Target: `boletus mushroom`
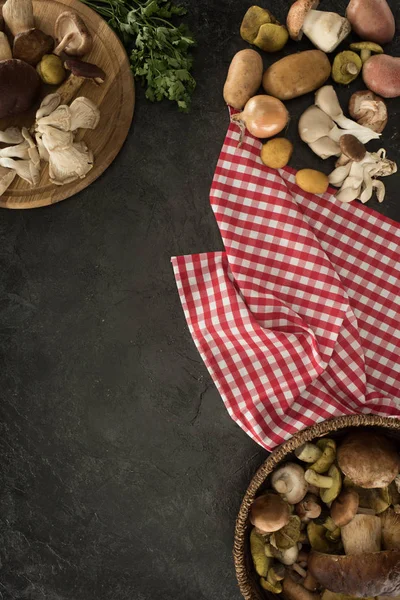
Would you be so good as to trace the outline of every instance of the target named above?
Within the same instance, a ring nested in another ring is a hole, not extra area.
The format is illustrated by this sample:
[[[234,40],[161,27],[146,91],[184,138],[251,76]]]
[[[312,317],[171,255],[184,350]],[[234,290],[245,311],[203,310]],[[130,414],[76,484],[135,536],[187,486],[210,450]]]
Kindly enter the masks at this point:
[[[400,595],[400,550],[390,550],[378,552],[349,555],[332,555],[311,551],[308,563],[308,570],[319,582],[321,586],[333,592],[365,598],[374,597],[382,595]]]
[[[257,529],[259,531],[266,533],[277,531],[286,525],[289,521],[290,515],[289,506],[279,495],[271,493],[267,493],[256,498],[253,503],[250,512],[250,521]]]
[[[350,433],[340,445],[338,449],[337,456],[338,464],[343,473],[348,477],[357,485],[364,488],[380,488],[387,487],[395,478],[399,472],[400,468],[400,461],[398,452],[393,442],[386,437],[378,433],[366,431]]]
[[[315,10],[319,4],[319,0],[296,0],[291,7],[287,16],[287,27],[290,37],[295,40],[300,40],[303,32],[317,48],[324,52],[328,53],[334,51],[339,44],[348,36],[351,31],[351,27],[349,21],[344,17],[332,12],[324,12]]]
[[[65,11],[58,16],[55,25],[55,36],[57,41],[57,45],[53,53],[59,55],[63,52],[70,56],[81,57],[89,53],[92,47],[93,40],[91,35],[83,20],[75,12],[69,11]]]
[[[337,527],[342,527],[350,523],[357,513],[359,505],[359,497],[356,491],[349,489],[344,489],[339,495],[333,503],[331,507],[331,516]]]
[[[381,538],[382,530],[381,519],[375,515],[363,514],[356,514],[348,524],[342,527],[341,532],[342,541],[346,555],[361,554],[375,552],[379,552],[381,548]]]
[[[78,60],[69,59],[64,63],[64,67],[71,72],[69,76],[58,89],[57,92],[60,96],[60,100],[61,104],[65,104],[72,100],[76,94],[80,89],[85,81],[89,81],[97,85],[102,84],[105,80],[106,76],[103,70],[94,64]]]
[[[7,25],[14,37],[13,46],[13,57],[35,66],[41,59],[46,54],[52,51],[54,44],[54,39],[39,29],[35,28],[34,21],[32,0],[7,0],[2,9],[4,19]]]
[[[304,587],[299,582],[295,581],[294,576],[289,570],[287,570],[283,581],[283,590],[286,600],[320,600],[320,595],[309,590]]]
[[[396,513],[393,509],[389,508],[379,516],[382,523],[382,545],[385,550],[400,549],[400,515]]]
[[[10,47],[7,39],[4,33],[0,32],[0,118],[15,115],[24,112],[30,108],[36,100],[40,86],[40,79],[34,68],[25,62],[18,59],[10,59]]]

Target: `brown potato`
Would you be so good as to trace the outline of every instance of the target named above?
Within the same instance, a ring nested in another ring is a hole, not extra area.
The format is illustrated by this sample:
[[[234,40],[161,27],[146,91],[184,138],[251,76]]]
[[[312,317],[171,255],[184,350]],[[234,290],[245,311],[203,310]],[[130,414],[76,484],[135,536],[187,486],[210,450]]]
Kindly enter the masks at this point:
[[[395,21],[394,16],[386,0],[350,0],[346,12],[346,16],[350,23],[354,32],[363,40],[384,44],[389,42],[394,38],[395,32]]]
[[[261,84],[263,69],[263,64],[261,56],[254,50],[248,48],[237,53],[232,60],[229,69],[223,92],[223,96],[226,103],[237,110],[241,110],[250,98],[255,95]]]
[[[267,94],[274,96],[282,100],[288,100],[300,96],[317,89],[322,86],[329,77],[331,72],[331,66],[328,58],[326,54],[319,50],[309,50],[289,55],[274,63],[265,71],[262,82],[264,89]]]

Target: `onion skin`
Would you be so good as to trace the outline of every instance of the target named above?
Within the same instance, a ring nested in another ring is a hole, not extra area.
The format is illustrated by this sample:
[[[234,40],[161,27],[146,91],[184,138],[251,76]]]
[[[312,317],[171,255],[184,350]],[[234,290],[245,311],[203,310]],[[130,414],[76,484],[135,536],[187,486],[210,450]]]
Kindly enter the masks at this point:
[[[349,21],[355,33],[363,40],[374,42],[380,44],[385,44],[393,40],[395,33],[395,21],[394,16],[386,0],[350,0],[346,13],[346,16]]]
[[[381,55],[376,55],[370,58],[364,63],[362,76],[365,84],[370,90],[385,98],[395,98],[400,96],[400,57],[394,57],[383,54]]]
[[[254,137],[262,139],[269,138],[281,132],[287,125],[289,118],[289,114],[285,106],[281,101],[274,97],[266,95],[258,95],[250,99],[241,113],[233,115],[231,120],[239,125],[242,131],[242,137],[245,127]]]

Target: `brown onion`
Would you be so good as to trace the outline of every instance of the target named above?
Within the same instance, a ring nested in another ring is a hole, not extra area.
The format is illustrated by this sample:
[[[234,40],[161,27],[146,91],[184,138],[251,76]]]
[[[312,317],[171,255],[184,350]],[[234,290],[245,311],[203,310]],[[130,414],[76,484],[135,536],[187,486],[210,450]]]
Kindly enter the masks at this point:
[[[267,95],[257,95],[250,99],[246,104],[242,112],[232,116],[231,120],[239,125],[241,132],[239,145],[242,143],[245,127],[254,136],[262,139],[271,137],[277,134],[283,130],[287,124],[289,119],[289,114],[283,103],[277,98]]]

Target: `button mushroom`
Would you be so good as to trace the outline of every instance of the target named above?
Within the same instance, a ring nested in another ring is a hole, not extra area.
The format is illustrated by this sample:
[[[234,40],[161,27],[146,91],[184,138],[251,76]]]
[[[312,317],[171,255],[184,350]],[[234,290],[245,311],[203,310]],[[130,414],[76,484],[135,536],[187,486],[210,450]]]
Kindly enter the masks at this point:
[[[250,522],[260,531],[267,533],[273,532],[278,530],[285,526],[289,522],[290,514],[288,505],[278,494],[267,493],[255,499],[250,510]]]
[[[398,475],[400,466],[400,459],[395,444],[389,439],[381,434],[370,431],[363,431],[349,434],[341,444],[338,449],[337,458],[339,466],[343,473],[347,476],[357,485],[364,488],[380,488],[388,486]]]
[[[296,513],[300,518],[303,523],[308,523],[312,519],[318,518],[321,513],[321,506],[318,501],[318,499],[315,495],[308,493],[303,499],[302,501],[295,505],[295,509]]]
[[[356,491],[351,489],[347,489],[342,491],[333,503],[331,507],[331,516],[337,527],[342,527],[348,524],[354,518],[357,513],[359,505],[359,497]]]
[[[349,35],[351,28],[349,21],[345,18],[333,12],[323,12],[314,9],[319,5],[319,0],[296,0],[290,9],[287,18],[287,27],[291,38],[295,40],[300,40],[303,33],[307,36],[314,45],[321,50],[328,53],[334,51],[337,46]]]
[[[287,463],[279,468],[272,474],[271,483],[272,487],[290,504],[295,504],[301,501],[307,493],[308,487],[304,477],[304,471],[301,466],[294,463]]]
[[[63,52],[68,55],[72,56],[81,57],[89,53],[92,47],[92,37],[84,22],[75,12],[69,11],[65,11],[58,16],[55,25],[55,34],[57,41],[57,46],[54,51],[54,54],[59,55]]]
[[[311,573],[319,582],[321,586],[333,592],[359,597],[369,598],[382,595],[393,596],[400,594],[400,551],[396,550],[350,555],[332,555],[316,552],[312,552],[309,559],[308,568]]]
[[[380,45],[373,42],[369,42],[363,41],[365,42],[358,42],[350,44],[350,49],[356,51],[360,51],[360,55],[362,63],[364,63],[370,58],[372,54],[383,54],[383,49]]]
[[[381,133],[384,129],[388,120],[388,114],[386,105],[383,99],[367,89],[362,91],[356,92],[351,96],[349,104],[349,113],[351,117],[361,125],[369,128],[376,132]]]

